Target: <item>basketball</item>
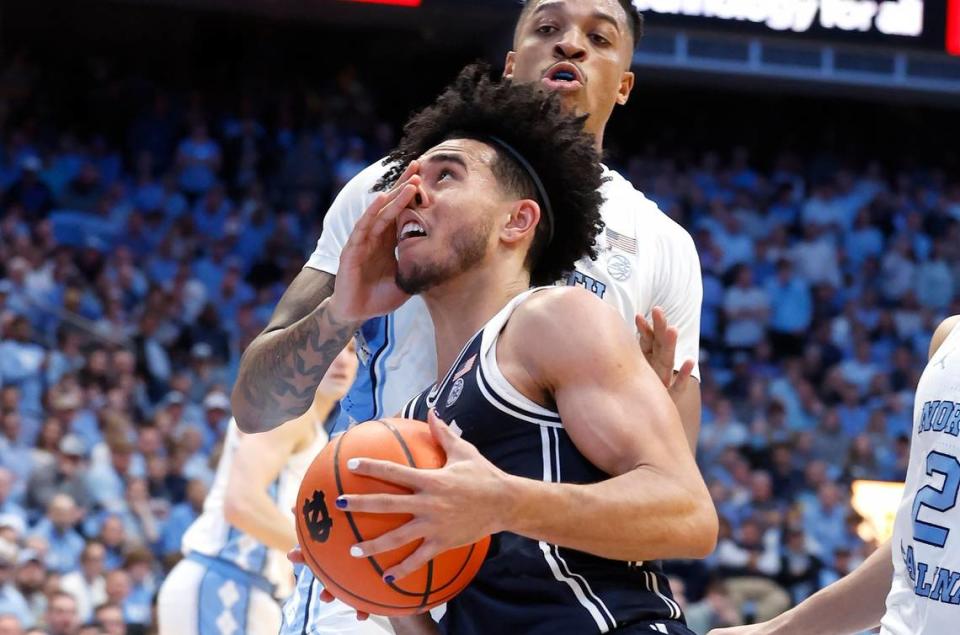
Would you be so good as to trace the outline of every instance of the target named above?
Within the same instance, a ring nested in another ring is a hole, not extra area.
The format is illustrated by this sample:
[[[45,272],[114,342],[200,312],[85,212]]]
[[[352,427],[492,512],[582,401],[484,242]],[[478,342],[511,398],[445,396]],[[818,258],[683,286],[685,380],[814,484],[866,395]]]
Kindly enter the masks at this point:
[[[297,535],[306,563],[333,596],[360,611],[383,616],[401,616],[424,612],[455,597],[473,579],[483,562],[489,546],[489,538],[442,553],[411,575],[388,584],[383,579],[383,572],[400,562],[416,550],[421,541],[416,541],[397,549],[365,558],[355,558],[348,552],[354,544],[378,537],[406,523],[411,517],[405,514],[376,514],[339,510],[334,503],[341,494],[410,493],[408,489],[368,477],[355,475],[346,468],[349,458],[360,457],[391,461],[420,468],[441,468],[445,462],[445,453],[432,438],[427,424],[419,421],[393,418],[366,422],[353,427],[330,443],[318,454],[307,471],[299,490],[296,512]]]

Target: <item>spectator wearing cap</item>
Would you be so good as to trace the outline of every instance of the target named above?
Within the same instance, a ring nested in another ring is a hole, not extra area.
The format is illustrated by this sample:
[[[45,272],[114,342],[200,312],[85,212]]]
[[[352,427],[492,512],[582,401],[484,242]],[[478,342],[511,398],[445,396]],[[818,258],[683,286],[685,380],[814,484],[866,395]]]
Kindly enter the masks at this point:
[[[161,553],[165,561],[172,562],[177,559],[181,551],[181,541],[185,532],[201,513],[208,489],[206,483],[199,479],[193,479],[188,483],[186,500],[172,508],[163,528],[160,544]]]
[[[16,580],[17,588],[26,601],[34,619],[32,623],[41,621],[47,607],[47,599],[45,585],[48,575],[44,560],[40,553],[31,546],[20,550],[17,563]]]
[[[46,509],[54,497],[61,493],[68,495],[76,504],[83,508],[88,508],[91,500],[86,480],[86,470],[84,463],[86,448],[83,442],[75,435],[65,435],[59,442],[56,455],[56,460],[37,468],[32,475],[27,487],[27,505],[34,509]]]
[[[56,591],[51,595],[45,616],[44,623],[48,635],[75,635],[79,627],[80,622],[77,610],[77,603],[74,597],[68,593],[61,591]]]
[[[80,517],[80,513],[73,499],[67,494],[60,493],[54,496],[49,503],[46,516],[37,523],[32,532],[33,535],[44,539],[48,545],[46,564],[49,569],[58,573],[65,573],[75,570],[80,565],[80,556],[84,547],[84,541],[74,528]]]
[[[230,414],[230,401],[228,395],[218,390],[207,394],[203,401],[204,417],[204,424],[200,429],[203,441],[201,448],[203,453],[208,456],[212,453],[214,446],[224,438]]]
[[[102,441],[102,435],[97,418],[91,410],[84,408],[84,397],[79,387],[59,388],[49,391],[49,413],[61,423],[63,430],[80,438],[86,448],[92,448]]]
[[[0,635],[25,635],[24,626],[19,617],[10,613],[0,613]]]
[[[16,587],[14,580],[14,574],[17,561],[17,549],[16,545],[0,538],[0,614],[11,614],[17,617],[21,624],[30,626],[34,623],[34,619],[26,600]]]
[[[93,616],[93,611],[95,607],[106,601],[105,573],[106,569],[105,564],[106,550],[102,543],[95,541],[89,541],[84,548],[80,560],[80,569],[67,574],[61,578],[60,587],[63,591],[70,593],[77,601],[78,614],[81,621],[88,622]]]
[[[192,402],[201,403],[203,398],[217,387],[223,388],[229,385],[229,380],[221,366],[216,365],[224,363],[225,359],[215,360],[213,347],[203,340],[192,345],[190,358],[190,366],[187,372],[190,383],[190,389],[189,396]]]

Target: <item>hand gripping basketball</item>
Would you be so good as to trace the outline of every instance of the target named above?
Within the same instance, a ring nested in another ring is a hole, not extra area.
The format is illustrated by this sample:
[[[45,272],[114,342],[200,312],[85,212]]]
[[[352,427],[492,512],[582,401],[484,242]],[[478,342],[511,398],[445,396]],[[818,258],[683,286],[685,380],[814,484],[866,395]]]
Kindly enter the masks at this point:
[[[456,596],[468,585],[483,563],[492,534],[500,529],[500,503],[505,475],[484,459],[474,446],[456,437],[444,423],[432,417],[429,424],[405,419],[385,419],[358,424],[330,442],[311,464],[301,484],[296,507],[297,535],[303,550],[291,556],[306,563],[332,596],[355,608],[361,618],[365,612],[396,617],[421,613]]]
[[[397,263],[395,253],[397,245],[397,217],[416,197],[421,181],[418,171],[420,165],[413,160],[390,191],[378,196],[359,219],[341,253],[334,291],[328,306],[334,317],[341,322],[358,322],[389,313],[400,307],[410,297],[396,285]]]

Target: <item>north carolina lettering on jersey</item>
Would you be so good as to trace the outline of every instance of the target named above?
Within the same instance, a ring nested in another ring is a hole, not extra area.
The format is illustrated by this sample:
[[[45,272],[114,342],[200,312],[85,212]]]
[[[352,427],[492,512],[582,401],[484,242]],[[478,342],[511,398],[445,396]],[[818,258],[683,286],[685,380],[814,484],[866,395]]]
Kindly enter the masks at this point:
[[[924,403],[917,431],[918,435],[930,431],[945,433],[957,438],[960,433],[960,404],[946,400],[933,400]]]

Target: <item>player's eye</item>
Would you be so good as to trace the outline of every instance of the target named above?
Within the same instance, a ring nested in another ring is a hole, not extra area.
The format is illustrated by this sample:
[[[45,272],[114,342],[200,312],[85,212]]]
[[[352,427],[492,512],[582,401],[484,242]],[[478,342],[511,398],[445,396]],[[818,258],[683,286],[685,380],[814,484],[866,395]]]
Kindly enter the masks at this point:
[[[439,182],[444,180],[448,177],[453,177],[454,175],[451,169],[444,168],[439,171],[437,178],[438,183]]]
[[[609,40],[603,36],[598,34],[591,34],[590,37],[591,41],[600,46],[606,46],[610,44]]]
[[[536,32],[540,34],[547,35],[551,34],[558,30],[556,26],[550,25],[543,25],[537,28]]]

